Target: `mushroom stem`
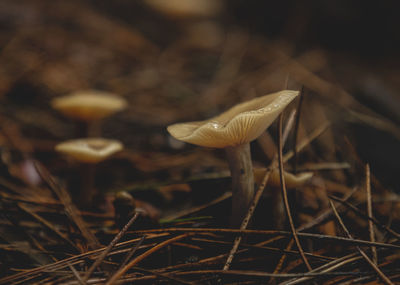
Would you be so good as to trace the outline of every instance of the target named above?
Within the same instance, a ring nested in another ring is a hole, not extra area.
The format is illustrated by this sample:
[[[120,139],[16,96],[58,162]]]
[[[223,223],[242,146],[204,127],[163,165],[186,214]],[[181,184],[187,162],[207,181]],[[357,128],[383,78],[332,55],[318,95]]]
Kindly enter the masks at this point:
[[[79,120],[75,121],[75,136],[78,138],[87,137],[89,127],[87,122],[77,121]]]
[[[253,168],[251,159],[250,146],[249,142],[241,145],[227,147],[226,151],[232,178],[232,213],[231,222],[232,226],[240,226],[248,210],[254,195],[254,181]]]
[[[76,137],[78,138],[91,137],[100,137],[101,135],[101,123],[96,121],[87,122],[83,121],[77,121],[76,124]]]
[[[97,121],[94,121],[89,123],[87,133],[87,137],[100,137],[101,135],[101,120]]]
[[[79,198],[78,204],[82,206],[83,207],[91,207],[92,205],[93,199],[95,195],[94,178],[95,180],[95,165],[90,163],[83,163],[81,166],[81,188],[78,196]]]

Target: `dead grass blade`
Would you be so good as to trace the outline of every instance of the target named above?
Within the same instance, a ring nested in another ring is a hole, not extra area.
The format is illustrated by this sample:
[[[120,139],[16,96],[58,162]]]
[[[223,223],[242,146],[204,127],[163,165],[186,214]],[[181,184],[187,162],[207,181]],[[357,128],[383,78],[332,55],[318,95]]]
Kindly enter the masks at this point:
[[[328,197],[333,200],[341,203],[345,206],[353,211],[362,217],[372,221],[372,222],[380,228],[384,230],[389,234],[396,238],[396,239],[400,239],[400,234],[396,232],[392,229],[384,225],[377,220],[373,217],[369,217],[368,215],[364,213],[355,206],[350,203],[349,202],[339,198],[332,195],[329,195]]]
[[[287,195],[287,192],[285,184],[285,180],[283,175],[283,171],[282,150],[282,113],[279,117],[278,136],[278,156],[279,168],[281,187],[282,198],[284,202],[286,212],[289,222],[292,231],[293,237],[300,253],[302,259],[308,270],[311,271],[312,269],[305,255],[297,235],[296,229],[294,225],[293,219],[291,213]]]
[[[83,278],[83,282],[87,282],[94,270],[99,266],[104,259],[112,249],[123,236],[129,228],[138,217],[141,213],[137,212],[135,214],[128,222],[123,228],[114,238],[109,244],[104,251],[100,254],[96,260],[85,274]]]
[[[44,166],[37,162],[35,162],[35,166],[39,174],[42,178],[47,184],[54,193],[58,196],[59,200],[63,203],[66,212],[68,216],[74,223],[80,231],[82,235],[85,239],[89,248],[94,249],[100,248],[101,246],[95,235],[90,231],[86,224],[83,220],[77,208],[72,202],[71,198],[68,192],[64,188],[60,186],[47,170]]]
[[[370,173],[370,168],[369,164],[366,164],[366,182],[367,202],[367,206],[368,218],[369,218],[368,222],[370,239],[373,243],[375,240],[375,236],[374,227],[372,219],[373,215],[372,210],[372,196],[371,192]],[[372,260],[376,265],[378,260],[376,247],[371,247],[372,255]]]
[[[385,284],[394,285],[390,280],[377,266],[366,254],[358,245],[357,249],[362,256],[367,262],[376,272],[381,278]],[[352,236],[343,222],[332,201],[333,200],[329,200],[330,205],[338,221],[342,228],[345,232],[348,237],[348,238],[352,239],[353,237]]]
[[[19,203],[18,202],[18,207],[25,212],[31,216],[43,225],[52,232],[54,233],[78,252],[81,252],[79,248],[66,236],[62,233],[48,221],[42,217],[37,214],[33,211],[27,207]]]
[[[119,270],[112,276],[110,278],[105,284],[108,285],[114,284],[117,280],[121,278],[128,270],[147,257],[157,251],[172,243],[183,239],[189,236],[189,232],[184,234],[180,235],[162,242],[134,259],[125,266]]]

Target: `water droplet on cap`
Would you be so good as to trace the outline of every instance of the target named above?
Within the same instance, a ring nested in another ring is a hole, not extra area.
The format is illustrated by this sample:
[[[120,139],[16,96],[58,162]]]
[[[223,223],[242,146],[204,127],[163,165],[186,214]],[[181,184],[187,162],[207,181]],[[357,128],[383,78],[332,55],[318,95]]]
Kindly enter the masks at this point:
[[[219,123],[215,122],[211,122],[209,123],[214,129],[218,129],[222,127]]]

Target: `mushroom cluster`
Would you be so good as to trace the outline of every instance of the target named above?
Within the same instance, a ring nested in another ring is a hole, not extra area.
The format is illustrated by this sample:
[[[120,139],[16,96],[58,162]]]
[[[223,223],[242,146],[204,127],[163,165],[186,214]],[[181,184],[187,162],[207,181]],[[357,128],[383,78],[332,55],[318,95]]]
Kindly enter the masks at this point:
[[[92,206],[93,198],[97,194],[94,187],[95,167],[96,164],[106,159],[115,153],[123,149],[122,143],[118,141],[98,137],[92,138],[100,135],[100,126],[101,120],[123,109],[127,106],[127,102],[121,97],[107,92],[92,90],[85,90],[73,93],[69,95],[53,99],[51,103],[52,107],[60,112],[64,115],[76,121],[78,126],[78,137],[85,137],[79,139],[69,140],[56,145],[55,150],[68,156],[74,159],[80,163],[81,187],[77,200],[82,207]]]
[[[216,148],[225,148],[232,179],[232,225],[239,225],[245,216],[254,195],[254,172],[252,164],[250,149],[250,142],[257,138],[265,131],[292,100],[298,95],[298,91],[288,90],[272,93],[237,105],[217,116],[208,120],[174,124],[167,128],[168,132],[176,139],[201,146]],[[94,170],[96,164],[106,159],[113,154],[123,149],[122,144],[118,141],[99,138],[86,138],[67,141],[57,145],[55,150],[73,158],[81,164],[82,186],[78,201],[83,206],[90,206],[96,193],[94,186]],[[121,98],[104,92],[95,91],[76,92],[74,94],[53,100],[52,106],[64,114],[88,125],[122,109],[126,106],[126,102]],[[287,174],[294,184],[308,177],[293,177]]]
[[[174,124],[167,128],[168,132],[176,139],[189,143],[201,146],[216,148],[225,148],[232,177],[232,224],[235,226],[240,225],[247,212],[254,195],[254,177],[250,149],[250,143],[264,132],[285,108],[299,93],[298,91],[284,90],[279,92],[259,97],[237,105],[217,116],[209,120]]]

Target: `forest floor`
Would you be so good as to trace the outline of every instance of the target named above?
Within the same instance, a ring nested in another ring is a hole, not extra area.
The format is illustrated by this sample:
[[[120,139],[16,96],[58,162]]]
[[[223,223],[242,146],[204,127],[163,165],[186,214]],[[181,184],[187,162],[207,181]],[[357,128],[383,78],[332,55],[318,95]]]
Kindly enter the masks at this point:
[[[79,1],[1,1],[0,14],[5,29],[0,36],[0,254],[0,284],[237,284],[281,283],[286,284],[394,284],[400,281],[400,202],[397,169],[400,134],[398,111],[398,70],[384,68],[387,62],[371,65],[349,55],[317,48],[300,51],[290,42],[263,38],[249,33],[235,25],[222,25],[219,21],[196,22],[193,29],[184,29],[190,22],[175,22],[154,14],[154,22],[135,26],[109,7],[95,9],[93,5]],[[268,180],[255,183],[260,194],[255,212],[250,211],[251,223],[238,229],[229,226],[231,207],[231,180],[224,151],[181,143],[168,134],[166,127],[172,123],[208,119],[238,103],[283,89],[302,90],[301,96],[287,107],[283,116],[283,141],[276,121],[262,136],[250,144],[254,166],[268,168],[268,174],[282,165],[286,171],[295,173],[312,172],[313,176],[308,182],[284,194],[282,185],[268,185]],[[125,97],[128,108],[101,122],[101,136],[119,140],[124,144],[124,150],[96,166],[94,186],[105,198],[94,208],[78,208],[77,191],[83,178],[78,163],[54,151],[55,144],[76,137],[76,124],[51,108],[51,100],[74,91],[87,89],[104,90]],[[271,197],[288,197],[289,204],[277,223],[274,201]],[[294,228],[286,221],[287,211],[293,216]],[[281,158],[276,155],[281,146],[284,152]],[[161,26],[166,30],[162,33],[153,31]]]

